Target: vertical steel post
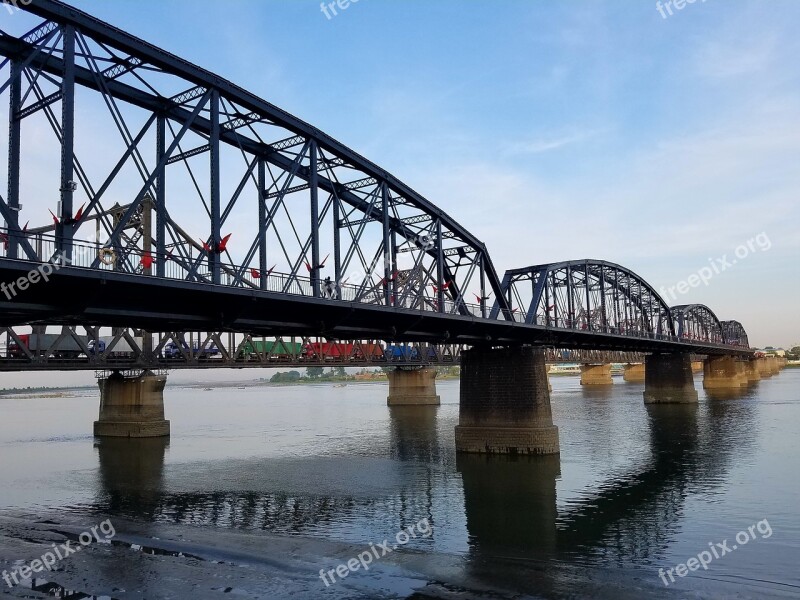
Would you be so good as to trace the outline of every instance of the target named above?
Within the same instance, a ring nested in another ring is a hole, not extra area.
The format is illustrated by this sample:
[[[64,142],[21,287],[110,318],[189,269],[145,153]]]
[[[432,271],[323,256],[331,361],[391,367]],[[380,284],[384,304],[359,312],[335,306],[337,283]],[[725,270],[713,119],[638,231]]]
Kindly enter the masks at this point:
[[[334,263],[336,287],[339,299],[343,299],[341,288],[343,276],[341,261],[341,229],[340,225],[341,213],[341,204],[338,197],[335,193],[333,196],[333,218],[334,226],[333,230],[334,242]]]
[[[390,283],[390,296],[391,304],[396,305],[398,298],[398,287],[397,274],[398,270],[397,263],[397,233],[393,229],[390,236],[391,245],[390,246],[390,258],[391,262],[390,269],[391,276]]]
[[[154,201],[149,193],[144,196],[142,203],[142,215],[141,219],[142,235],[142,244],[143,254],[152,253],[152,216],[154,205]],[[143,274],[148,275],[152,275],[152,266],[143,266]]]
[[[20,171],[20,155],[21,121],[18,115],[21,105],[21,64],[17,61],[11,61],[11,75],[9,121],[8,170],[8,207],[16,216],[14,225],[18,226],[20,200],[19,195]],[[7,257],[17,259],[19,242],[16,235],[10,233],[12,223],[8,223],[8,246]]]
[[[586,263],[584,270],[585,283],[586,303],[586,322],[587,330],[592,331],[591,320],[591,295],[589,277],[589,272],[588,263]]]
[[[318,181],[318,150],[316,140],[311,140],[309,146],[310,163],[309,167],[310,171],[309,175],[311,218],[311,249],[312,253],[311,262],[311,275],[312,292],[315,297],[321,297],[320,280],[320,260],[319,237],[319,201],[318,194],[319,190]]]
[[[436,260],[437,258],[437,295],[438,311],[441,313],[445,312],[444,301],[444,252],[443,245],[442,224],[441,219],[438,219],[436,225],[437,251]]]
[[[213,284],[221,284],[220,256],[219,245],[221,240],[220,229],[221,186],[220,175],[220,99],[219,90],[213,89],[211,99],[211,125],[210,148],[210,200],[211,218],[210,247],[208,260]]]
[[[486,297],[485,274],[485,267],[484,263],[485,259],[484,252],[481,252],[479,256],[480,264],[480,303],[481,317],[485,319],[487,315],[486,314]]]
[[[157,244],[156,259],[156,276],[163,279],[166,275],[166,227],[167,215],[165,202],[166,194],[166,183],[165,179],[166,165],[162,164],[166,149],[166,119],[164,115],[158,115],[157,120],[156,151],[156,164],[161,165],[157,172],[156,189],[156,240]]]
[[[570,329],[575,329],[575,307],[574,289],[572,277],[572,270],[570,265],[566,265],[566,270],[567,295],[568,303],[568,319]]]
[[[549,272],[545,271],[543,275],[544,279],[544,307],[545,325],[549,327],[551,325],[550,306],[551,308],[550,299],[551,301],[550,292],[550,285]],[[555,317],[555,299],[553,305],[553,311]]]
[[[383,286],[384,304],[388,307],[391,303],[390,283],[391,273],[391,248],[389,220],[390,214],[389,210],[390,204],[390,194],[386,182],[381,182],[382,208],[382,233],[383,255]]]
[[[601,267],[600,288],[600,297],[601,319],[601,328],[603,333],[608,333],[607,303],[606,298],[606,281],[605,277],[606,271],[604,267]]]
[[[72,242],[74,231],[72,224],[65,224],[64,220],[73,218],[74,180],[74,153],[75,55],[75,31],[73,26],[66,24],[63,28],[63,54],[64,72],[62,78],[62,124],[61,181],[61,210],[57,216],[59,223],[56,229],[57,249],[60,253],[59,262],[69,264],[72,260]]]
[[[258,202],[259,236],[258,240],[259,250],[259,268],[261,276],[259,281],[261,290],[267,290],[268,286],[268,276],[267,272],[268,268],[267,245],[267,232],[266,183],[266,164],[264,159],[260,157],[258,160]]]

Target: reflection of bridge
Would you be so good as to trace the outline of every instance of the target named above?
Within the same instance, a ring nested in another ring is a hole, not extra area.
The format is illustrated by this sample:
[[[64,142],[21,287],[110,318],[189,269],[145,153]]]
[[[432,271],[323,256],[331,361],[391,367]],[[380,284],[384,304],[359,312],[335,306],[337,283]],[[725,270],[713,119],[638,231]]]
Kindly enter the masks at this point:
[[[90,510],[111,517],[144,519],[153,522],[313,535],[318,528],[330,529],[356,518],[382,525],[400,515],[427,516],[439,531],[442,510],[451,515],[464,515],[469,544],[466,566],[469,575],[489,585],[501,583],[518,591],[558,596],[554,589],[564,584],[558,571],[564,566],[659,563],[667,546],[679,530],[688,499],[694,493],[706,494],[724,484],[733,459],[748,444],[746,432],[753,426],[753,404],[725,402],[699,406],[653,406],[648,408],[649,443],[641,448],[644,464],[607,479],[589,494],[573,498],[557,497],[556,482],[560,477],[559,457],[482,457],[461,455],[453,466],[452,442],[443,441],[438,431],[441,412],[435,407],[389,409],[390,436],[387,447],[400,474],[413,464],[423,466],[436,474],[415,478],[413,485],[400,475],[389,476],[400,485],[383,490],[376,496],[351,494],[347,490],[289,493],[280,490],[304,489],[297,474],[307,472],[300,461],[296,468],[286,469],[282,459],[239,460],[210,468],[235,470],[239,475],[233,488],[210,492],[181,484],[180,470],[173,470],[176,480],[168,481],[163,468],[166,441],[102,439],[98,444],[100,490]],[[463,510],[459,510],[461,494],[449,494],[446,506],[441,504],[445,489],[458,471],[457,486],[463,490]],[[281,486],[271,487],[264,473],[281,472]],[[362,535],[366,541],[383,533],[367,529]],[[458,516],[447,522],[450,527],[462,527]],[[204,477],[212,476],[204,466]]]
[[[514,406],[530,405],[534,383],[541,379],[527,351],[492,360],[491,348],[528,346],[656,353],[648,372],[648,397],[689,398],[685,365],[691,353],[727,358],[736,363],[751,356],[744,329],[735,321],[721,322],[707,307],[681,307],[675,313],[644,279],[622,266],[591,259],[510,270],[500,279],[483,242],[438,207],[387,172],[319,130],[216,75],[55,0],[31,0],[7,27],[32,26],[31,30],[0,34],[0,93],[9,100],[8,198],[0,197],[0,214],[7,224],[0,235],[0,325],[13,328],[24,324],[129,328],[152,332],[218,331],[253,336],[319,336],[329,339],[471,345],[478,379],[463,388],[500,396],[496,374],[528,372]],[[459,448],[551,453],[557,446],[553,429],[516,447],[485,429],[486,414],[469,418],[472,443],[460,436]],[[28,154],[25,134],[35,128],[53,131],[53,153]],[[113,402],[140,402],[119,382],[102,389]],[[159,366],[159,356],[144,336],[142,364]],[[54,224],[30,229],[23,222],[49,213]],[[95,131],[91,147],[101,149],[87,160],[81,134]],[[141,429],[123,426],[117,432],[141,436]],[[17,368],[39,368],[38,361],[27,360]],[[417,379],[408,379],[405,388],[419,388]],[[150,433],[167,431],[162,423]],[[224,360],[214,365],[239,366]]]

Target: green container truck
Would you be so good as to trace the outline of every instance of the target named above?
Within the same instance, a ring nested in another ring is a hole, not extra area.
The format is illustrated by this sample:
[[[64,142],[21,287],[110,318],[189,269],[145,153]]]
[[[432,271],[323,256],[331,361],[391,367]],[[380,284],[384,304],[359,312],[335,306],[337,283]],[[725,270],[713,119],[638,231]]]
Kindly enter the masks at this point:
[[[237,359],[259,359],[259,355],[266,355],[268,361],[286,361],[295,359],[301,356],[302,352],[302,344],[278,341],[254,340],[252,341],[247,341],[241,346],[237,355]]]

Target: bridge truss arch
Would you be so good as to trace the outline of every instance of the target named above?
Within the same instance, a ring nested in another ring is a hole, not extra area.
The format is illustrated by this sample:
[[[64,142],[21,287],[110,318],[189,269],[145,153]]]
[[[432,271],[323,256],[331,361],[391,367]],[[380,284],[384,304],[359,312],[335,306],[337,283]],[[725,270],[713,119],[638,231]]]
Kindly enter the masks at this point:
[[[502,284],[505,303],[509,305],[513,317],[516,321],[560,329],[658,339],[668,339],[674,336],[673,320],[668,306],[656,291],[642,278],[626,268],[610,262],[588,259],[540,265],[507,271]],[[497,302],[492,313],[497,314],[502,311],[502,303]]]
[[[717,344],[725,344],[725,337],[722,325],[712,310],[703,304],[691,304],[672,307],[671,312],[676,329],[676,334],[680,340],[702,341]]]
[[[220,77],[56,0],[34,0],[20,5],[8,26],[20,31],[0,34],[0,94],[10,102],[8,197],[0,197],[7,257],[41,261],[59,255],[74,266],[259,290],[288,293],[460,315],[486,317],[488,296],[501,297],[500,282],[483,243],[446,213],[377,165],[305,122]],[[52,131],[52,152],[35,167],[20,159],[23,131]],[[53,225],[27,229],[21,223],[49,220],[52,213]]]
[[[734,320],[720,322],[721,324],[726,345],[731,346],[748,349],[750,348],[748,337],[743,325],[739,322]]]

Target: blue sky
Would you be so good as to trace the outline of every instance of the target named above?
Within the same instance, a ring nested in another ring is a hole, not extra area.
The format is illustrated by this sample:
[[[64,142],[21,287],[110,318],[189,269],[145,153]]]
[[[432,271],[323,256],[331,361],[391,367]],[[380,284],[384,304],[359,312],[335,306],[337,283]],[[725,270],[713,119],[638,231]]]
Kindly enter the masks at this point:
[[[387,169],[441,207],[485,241],[498,270],[565,259],[602,258],[630,267],[659,289],[668,289],[762,233],[770,240],[768,251],[759,246],[707,283],[678,296],[671,304],[698,302],[710,305],[721,318],[742,320],[754,345],[800,343],[800,265],[800,199],[800,36],[800,3],[792,0],[753,1],[713,0],[691,4],[664,20],[652,1],[503,1],[361,0],[328,20],[314,0],[138,1],[72,0],[76,6],[229,79],[315,125]]]

